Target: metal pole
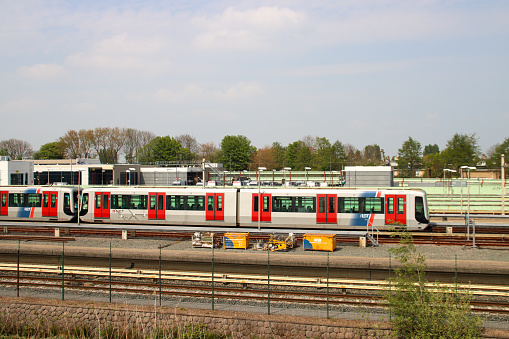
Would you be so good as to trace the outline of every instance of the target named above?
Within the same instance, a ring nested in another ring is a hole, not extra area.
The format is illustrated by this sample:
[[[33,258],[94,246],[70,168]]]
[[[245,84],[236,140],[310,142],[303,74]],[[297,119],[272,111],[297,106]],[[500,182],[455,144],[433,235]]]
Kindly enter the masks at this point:
[[[474,248],[476,247],[475,242],[475,220],[472,220],[473,236],[473,243],[472,247]]]
[[[329,313],[329,251],[327,254],[327,319],[329,319],[330,318]]]
[[[162,304],[162,294],[161,277],[161,246],[159,249],[159,306],[163,305]]]
[[[212,297],[212,310],[216,309],[215,308],[214,299],[214,236],[212,236],[212,266],[211,268],[212,272],[211,277],[212,291],[211,289]]]
[[[62,300],[66,299],[64,297],[65,276],[64,275],[64,262],[65,254],[64,256],[65,251],[64,250],[64,246],[65,242],[62,242]]]
[[[112,256],[111,247],[111,243],[110,241],[109,257],[109,301],[111,304],[112,300]]]
[[[17,258],[17,297],[19,297],[19,292],[20,286],[19,288],[20,272],[20,240],[18,240]]]
[[[267,260],[267,305],[268,315],[270,315],[270,251],[268,248],[267,250],[268,255]]]
[[[505,180],[505,154],[502,154],[501,157],[501,171],[502,189],[502,215],[505,215],[505,185],[506,187]]]

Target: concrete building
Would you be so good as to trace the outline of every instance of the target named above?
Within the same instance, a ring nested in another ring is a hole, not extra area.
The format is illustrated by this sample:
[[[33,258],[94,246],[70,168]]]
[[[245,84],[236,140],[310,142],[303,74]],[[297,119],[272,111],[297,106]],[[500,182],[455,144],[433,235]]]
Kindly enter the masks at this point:
[[[34,166],[33,162],[26,161],[22,160],[13,160],[8,156],[0,156],[0,186],[15,185],[29,185],[33,183],[33,178]]]

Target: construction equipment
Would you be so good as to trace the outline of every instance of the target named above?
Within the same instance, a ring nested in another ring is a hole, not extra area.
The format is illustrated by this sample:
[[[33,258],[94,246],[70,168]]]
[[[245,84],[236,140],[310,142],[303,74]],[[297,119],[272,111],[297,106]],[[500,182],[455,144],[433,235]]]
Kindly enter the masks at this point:
[[[201,233],[203,232],[195,232],[192,237],[192,246],[194,247],[209,248],[213,248],[211,247],[217,248],[221,247],[221,237],[216,235],[215,233],[209,232]]]
[[[278,251],[286,251],[292,249],[296,246],[296,238],[294,234],[290,233],[286,238],[282,235],[276,234],[271,234],[269,239],[263,246],[263,250]]]

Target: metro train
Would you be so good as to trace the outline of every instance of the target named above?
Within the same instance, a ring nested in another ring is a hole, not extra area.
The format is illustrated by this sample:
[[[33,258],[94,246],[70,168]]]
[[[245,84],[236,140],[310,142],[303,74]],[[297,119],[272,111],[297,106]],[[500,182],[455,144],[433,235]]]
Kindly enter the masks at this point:
[[[412,231],[425,230],[430,224],[426,192],[419,189],[391,189],[369,190],[354,189],[262,188],[259,195],[258,189],[250,188],[175,188],[131,187],[99,187],[82,189],[79,210],[80,221],[91,223],[118,224],[135,224],[248,227],[296,229],[300,228],[317,229],[365,229],[372,226],[380,230],[403,226]],[[0,187],[0,220],[19,220],[76,221],[78,208],[78,189],[74,187]]]

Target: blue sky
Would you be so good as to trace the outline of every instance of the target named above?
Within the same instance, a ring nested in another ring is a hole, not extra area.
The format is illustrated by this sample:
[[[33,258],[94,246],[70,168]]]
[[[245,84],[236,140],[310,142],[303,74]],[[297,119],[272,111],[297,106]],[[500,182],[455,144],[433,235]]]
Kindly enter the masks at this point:
[[[211,142],[218,144],[225,135],[246,135],[257,148],[277,141],[285,145],[309,135],[323,137],[361,148],[376,143],[392,157],[409,136],[425,145],[437,143],[442,150],[455,133],[476,134],[483,153],[509,137],[509,1],[432,1],[378,0],[288,1],[11,1],[0,1],[0,140],[14,138],[29,141],[36,150],[43,144],[57,139],[68,131],[101,127],[129,127],[152,132],[159,136],[190,134],[200,143]]]

